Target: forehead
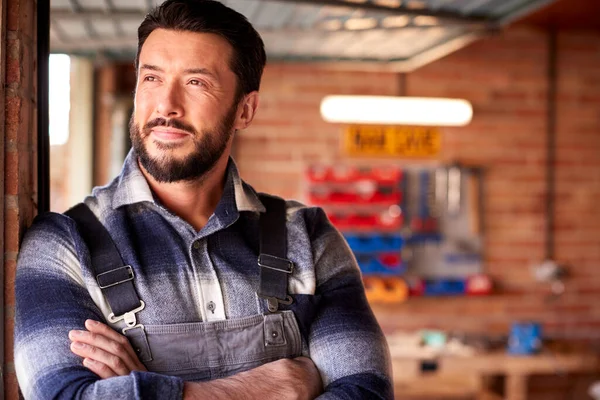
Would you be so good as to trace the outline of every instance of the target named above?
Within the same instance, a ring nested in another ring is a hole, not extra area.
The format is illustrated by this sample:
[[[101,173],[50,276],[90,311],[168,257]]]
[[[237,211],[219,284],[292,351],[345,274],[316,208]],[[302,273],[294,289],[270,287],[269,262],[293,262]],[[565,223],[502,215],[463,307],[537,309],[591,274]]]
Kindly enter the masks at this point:
[[[177,72],[179,70],[194,68],[206,68],[217,74],[231,72],[230,61],[234,50],[227,40],[216,34],[210,33],[200,33],[185,31],[168,30],[159,28],[152,31],[144,43],[140,52],[139,65],[148,64],[157,66],[167,71]]]

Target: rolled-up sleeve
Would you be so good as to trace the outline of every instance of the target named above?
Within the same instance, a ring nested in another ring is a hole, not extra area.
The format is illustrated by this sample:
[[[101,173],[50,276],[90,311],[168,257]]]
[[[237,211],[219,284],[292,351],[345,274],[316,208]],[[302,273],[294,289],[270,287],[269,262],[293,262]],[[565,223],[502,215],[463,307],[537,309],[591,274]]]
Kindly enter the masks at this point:
[[[59,214],[47,214],[36,219],[24,238],[18,260],[16,281],[15,336],[15,366],[20,387],[26,399],[181,399],[183,395],[183,381],[178,378],[147,372],[133,372],[126,376],[101,379],[82,365],[82,359],[70,351],[69,331],[73,329],[84,329],[84,320],[89,319],[104,321],[104,317],[89,295],[82,278],[80,262],[82,243],[71,220]]]
[[[317,285],[315,294],[320,298],[317,314],[310,328],[309,343],[310,356],[321,373],[325,391],[318,399],[393,399],[393,389],[389,349],[384,335],[371,310],[366,298],[359,270],[355,258],[342,236],[331,224],[322,210],[318,208],[307,209],[307,225],[310,229]]]

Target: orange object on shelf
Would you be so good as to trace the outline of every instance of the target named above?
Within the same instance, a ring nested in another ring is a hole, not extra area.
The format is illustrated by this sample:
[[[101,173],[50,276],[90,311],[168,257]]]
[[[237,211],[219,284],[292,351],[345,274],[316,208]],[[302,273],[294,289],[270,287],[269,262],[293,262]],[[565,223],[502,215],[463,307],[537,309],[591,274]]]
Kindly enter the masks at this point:
[[[405,301],[409,295],[409,287],[403,279],[397,277],[389,278],[384,278],[371,276],[369,277],[363,277],[363,281],[365,286],[365,291],[368,301],[374,303],[399,303]]]

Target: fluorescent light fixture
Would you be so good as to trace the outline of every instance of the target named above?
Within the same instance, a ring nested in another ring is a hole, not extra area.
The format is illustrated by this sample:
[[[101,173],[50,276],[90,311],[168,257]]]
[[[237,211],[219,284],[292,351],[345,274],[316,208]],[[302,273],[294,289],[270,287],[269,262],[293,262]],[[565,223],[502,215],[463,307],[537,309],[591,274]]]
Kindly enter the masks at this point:
[[[321,103],[321,114],[325,121],[335,123],[376,124],[397,125],[442,126],[465,126],[471,121],[473,112],[471,105],[468,101],[459,99],[410,97],[374,96],[364,96],[334,95],[325,97]]]

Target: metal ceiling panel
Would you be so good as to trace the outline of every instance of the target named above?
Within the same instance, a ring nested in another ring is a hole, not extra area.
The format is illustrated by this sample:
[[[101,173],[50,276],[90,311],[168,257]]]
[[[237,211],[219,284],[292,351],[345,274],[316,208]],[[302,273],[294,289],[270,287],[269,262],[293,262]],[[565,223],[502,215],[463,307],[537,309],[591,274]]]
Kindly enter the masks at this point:
[[[70,0],[51,0],[51,10],[71,10],[71,4]]]
[[[89,38],[88,30],[86,28],[87,21],[83,20],[70,20],[66,21],[62,21],[57,27],[61,33],[61,36],[64,36],[65,39],[76,41],[84,41]]]
[[[372,49],[379,46],[380,44],[388,41],[389,31],[381,29],[370,30],[361,34],[359,38],[354,42],[346,45],[344,51],[344,56],[354,58],[364,57],[368,53],[367,49]]]
[[[287,26],[292,29],[308,29],[314,26],[319,17],[321,11],[320,7],[309,6],[307,5],[301,4],[295,6],[294,11],[291,17],[288,22]]]
[[[151,5],[147,0],[111,0],[112,4],[114,5],[115,9],[122,9],[120,10],[132,9],[143,10],[144,12],[158,4],[159,4],[163,1],[157,0],[159,1],[153,1]],[[98,0],[95,1],[98,2]]]
[[[137,38],[137,31],[141,21],[128,19],[130,20],[124,20],[120,21],[120,24],[124,34],[124,36],[133,38]]]
[[[260,32],[264,42],[267,49],[269,49],[268,54],[268,59],[273,59],[274,57],[283,58],[289,56],[289,52],[291,48],[296,44],[297,38],[292,35],[286,34],[282,34],[278,32],[272,31],[265,32]]]
[[[369,64],[369,69],[376,67],[397,70],[410,70],[445,55],[554,0],[360,0],[249,0],[220,0],[225,4],[245,15],[261,33],[270,60],[346,62],[352,62],[353,67]],[[51,0],[52,25],[51,50],[92,55],[102,53],[103,57],[131,57],[135,54],[137,29],[147,11],[163,0]]]
[[[261,10],[261,12],[254,15],[251,21],[256,29],[281,29],[288,23],[295,11],[296,5],[273,3]]]
[[[319,57],[341,58],[344,52],[346,52],[347,48],[356,42],[361,40],[363,33],[352,31],[345,31],[341,32],[337,32],[324,36],[320,35],[317,33],[313,33],[312,36],[316,44],[314,45],[316,49],[315,53]]]
[[[255,14],[263,4],[263,2],[259,0],[228,0],[226,1],[222,1],[223,3],[244,15],[251,21],[253,20]]]
[[[115,27],[116,22],[112,20],[108,19],[95,19],[90,21],[91,25],[98,36],[104,37],[111,38],[119,36],[117,30],[118,28]]]
[[[72,0],[71,3],[76,5],[76,7],[83,9],[108,9],[108,3],[104,0],[76,0],[74,1]]]

